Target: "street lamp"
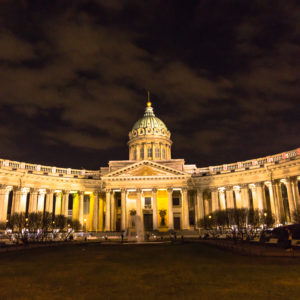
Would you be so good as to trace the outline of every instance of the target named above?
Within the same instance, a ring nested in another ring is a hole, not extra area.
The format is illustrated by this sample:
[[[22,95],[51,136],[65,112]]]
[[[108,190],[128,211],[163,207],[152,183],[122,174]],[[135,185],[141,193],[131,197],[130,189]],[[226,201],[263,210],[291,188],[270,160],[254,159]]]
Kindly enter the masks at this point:
[[[86,223],[87,219],[85,217],[84,222],[85,228],[85,232],[87,232],[87,228]]]
[[[207,217],[210,219],[213,217],[210,215]]]

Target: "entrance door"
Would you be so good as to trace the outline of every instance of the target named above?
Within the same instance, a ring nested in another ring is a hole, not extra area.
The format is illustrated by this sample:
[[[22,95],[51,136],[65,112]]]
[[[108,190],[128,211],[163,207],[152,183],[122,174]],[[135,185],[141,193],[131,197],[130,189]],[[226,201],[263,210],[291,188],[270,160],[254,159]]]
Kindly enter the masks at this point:
[[[174,230],[180,230],[181,228],[181,226],[180,217],[174,216]]]
[[[147,231],[152,231],[153,229],[153,215],[151,214],[144,214],[144,230]]]

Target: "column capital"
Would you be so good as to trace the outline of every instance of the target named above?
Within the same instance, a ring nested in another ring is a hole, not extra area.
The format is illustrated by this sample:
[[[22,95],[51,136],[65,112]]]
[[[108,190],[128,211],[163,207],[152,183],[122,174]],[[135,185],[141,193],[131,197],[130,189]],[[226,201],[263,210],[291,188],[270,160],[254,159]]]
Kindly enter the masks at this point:
[[[233,186],[229,185],[227,186],[225,186],[225,190],[228,191],[229,191],[233,190]]]
[[[110,189],[105,189],[106,194],[107,193],[111,193],[112,190]]]
[[[127,189],[126,188],[122,188],[121,191],[121,193],[126,193]]]
[[[61,192],[65,195],[69,194],[70,192],[70,190],[64,190]]]
[[[167,189],[168,193],[172,193],[173,192],[173,188],[169,187]]]
[[[141,193],[142,192],[141,188],[140,188],[136,189],[136,191],[137,193]]]
[[[249,187],[249,185],[247,184],[242,184],[240,185],[242,189],[248,189]]]
[[[157,192],[157,188],[152,188],[152,192],[156,193]]]
[[[188,192],[188,188],[187,187],[183,187],[182,190],[182,192]]]
[[[46,189],[46,193],[49,194],[54,194],[55,190],[53,189]]]
[[[263,186],[263,182],[255,182],[255,186],[258,187],[262,187]]]

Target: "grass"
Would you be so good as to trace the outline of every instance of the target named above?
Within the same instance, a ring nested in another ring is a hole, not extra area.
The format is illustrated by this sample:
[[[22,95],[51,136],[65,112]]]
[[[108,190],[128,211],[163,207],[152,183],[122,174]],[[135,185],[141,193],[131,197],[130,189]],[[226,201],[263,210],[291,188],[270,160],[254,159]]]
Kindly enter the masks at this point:
[[[300,260],[291,258],[262,258],[241,256],[199,244],[157,245],[126,245],[114,246],[94,244],[47,248],[43,248],[0,254],[0,299],[153,299],[240,299],[300,299]]]

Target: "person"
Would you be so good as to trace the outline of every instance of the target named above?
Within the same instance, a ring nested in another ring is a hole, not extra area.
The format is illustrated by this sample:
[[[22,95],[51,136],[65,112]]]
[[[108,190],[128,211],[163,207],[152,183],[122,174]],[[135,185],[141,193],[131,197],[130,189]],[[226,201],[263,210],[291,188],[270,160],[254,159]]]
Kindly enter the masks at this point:
[[[291,230],[287,228],[287,251],[292,251],[292,234]]]

